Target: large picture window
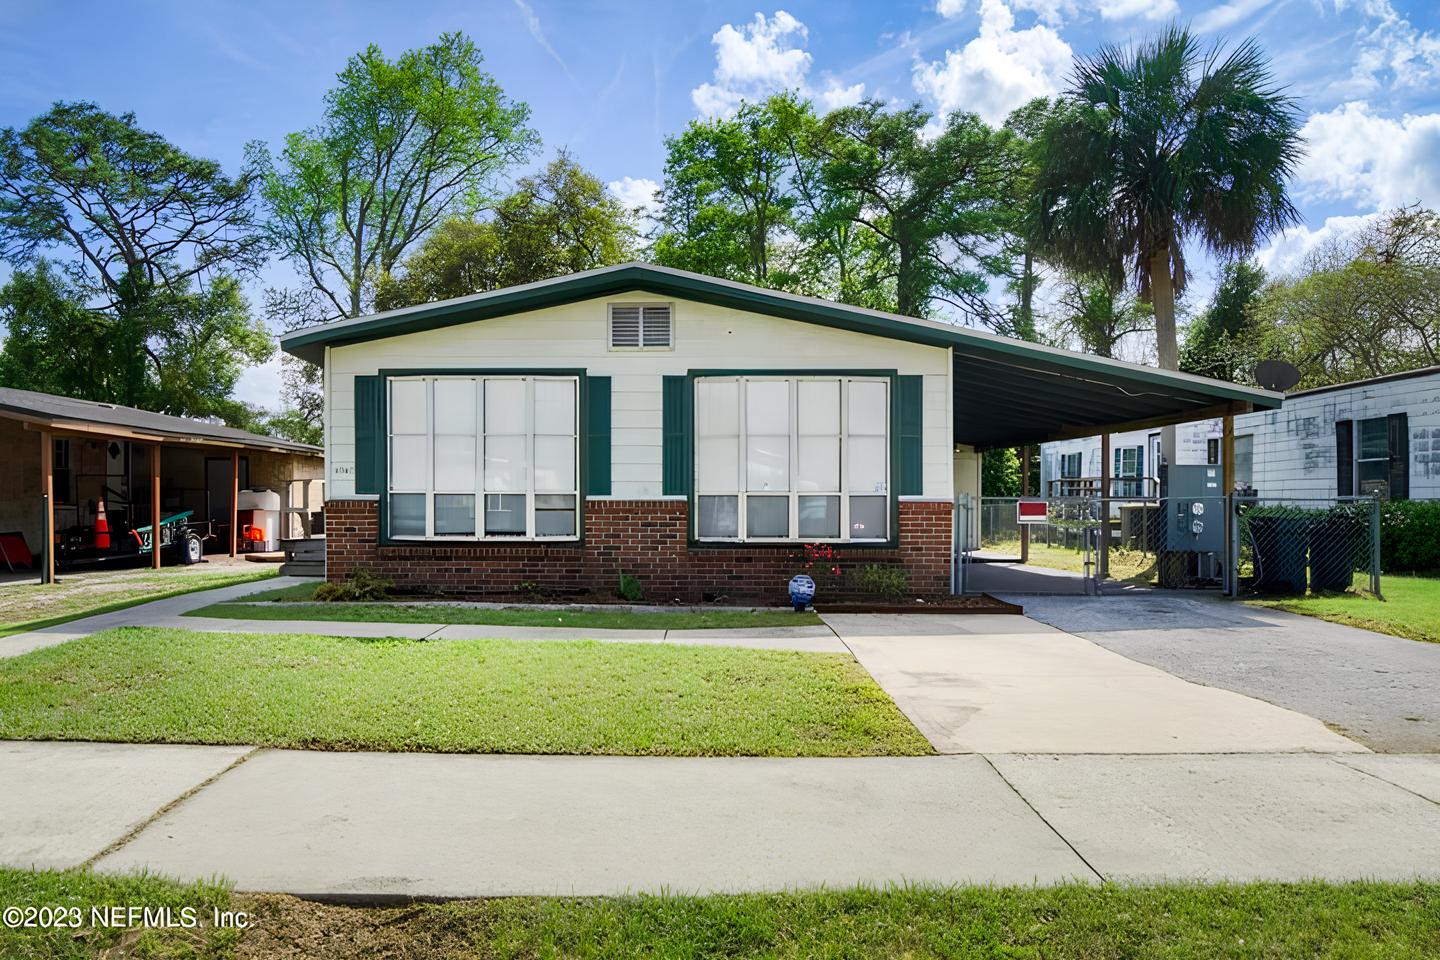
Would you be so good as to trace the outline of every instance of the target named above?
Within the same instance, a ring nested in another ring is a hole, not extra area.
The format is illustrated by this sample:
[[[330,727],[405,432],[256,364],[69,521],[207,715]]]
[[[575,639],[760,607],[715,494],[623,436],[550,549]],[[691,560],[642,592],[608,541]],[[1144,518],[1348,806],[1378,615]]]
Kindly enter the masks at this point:
[[[576,538],[578,527],[578,378],[497,375],[393,377],[388,382],[388,535],[393,538]]]
[[[703,377],[695,380],[695,456],[696,536],[703,540],[886,540],[890,531],[890,402],[888,377]]]

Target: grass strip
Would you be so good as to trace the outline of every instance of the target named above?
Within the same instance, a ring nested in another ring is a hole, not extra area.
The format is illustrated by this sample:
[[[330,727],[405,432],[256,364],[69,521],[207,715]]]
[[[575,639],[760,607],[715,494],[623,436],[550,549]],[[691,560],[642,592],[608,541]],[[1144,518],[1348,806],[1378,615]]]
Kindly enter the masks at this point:
[[[737,629],[820,625],[822,621],[812,612],[729,610],[642,612],[623,610],[569,610],[473,607],[438,602],[419,604],[384,603],[338,603],[247,602],[217,603],[185,614],[194,617],[257,620],[302,620],[350,622],[464,624],[504,626],[668,630],[695,629]]]
[[[1440,643],[1440,579],[1408,576],[1387,576],[1381,578],[1382,601],[1365,592],[1264,598],[1247,601],[1251,604],[1303,615],[1423,642]]]
[[[1014,957],[1053,960],[1249,960],[1260,958],[1354,958],[1360,960],[1419,960],[1440,955],[1440,883],[1277,883],[852,889],[704,896],[637,896],[610,898],[516,898],[374,908],[322,904],[274,894],[233,894],[220,884],[176,884],[153,877],[106,877],[78,872],[0,871],[0,900],[8,904],[52,905],[141,904],[232,908],[249,913],[250,926],[241,933],[214,930],[72,931],[0,930],[0,956],[94,960],[124,952],[125,956],[271,958],[343,960],[389,956],[428,960],[462,956],[500,960],[547,958],[609,958],[777,960],[891,957],[931,960],[940,958]]]
[[[43,628],[116,611],[159,600],[169,599],[191,593],[271,579],[277,575],[278,568],[261,569],[243,574],[186,574],[168,578],[175,586],[167,584],[157,587],[154,578],[138,585],[134,595],[103,603],[104,594],[77,597],[77,603],[70,605],[64,614],[14,623],[0,624],[0,637]],[[9,591],[29,591],[57,589],[56,585],[25,584],[5,588]],[[16,594],[8,594],[10,599],[19,599]]]

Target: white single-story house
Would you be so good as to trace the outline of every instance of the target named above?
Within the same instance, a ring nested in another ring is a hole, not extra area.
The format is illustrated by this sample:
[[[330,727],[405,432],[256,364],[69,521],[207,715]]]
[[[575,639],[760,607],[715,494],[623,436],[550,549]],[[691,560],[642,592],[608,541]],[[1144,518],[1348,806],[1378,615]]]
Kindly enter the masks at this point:
[[[779,601],[806,545],[822,542],[839,553],[842,569],[871,563],[905,568],[913,592],[937,594],[951,590],[956,499],[979,493],[979,455],[984,449],[1279,407],[1279,394],[1031,344],[941,322],[909,318],[645,264],[629,264],[303,329],[282,339],[285,351],[324,367],[328,572],[334,580],[366,567],[410,588],[481,594],[534,590],[613,591],[620,573],[631,574],[653,599]]]
[[[1235,480],[1237,487],[1273,497],[1322,499],[1376,493],[1388,499],[1440,499],[1440,367],[1428,367],[1407,372],[1289,393],[1282,407],[1238,416],[1235,421]],[[1090,436],[1043,444],[1041,455],[1042,494],[1053,497],[1097,495],[1100,475],[1100,438]],[[1158,492],[1159,430],[1148,429],[1111,434],[1112,496],[1154,497]],[[1177,429],[1177,462],[1181,464],[1220,463],[1222,423],[1218,418],[1182,424]]]

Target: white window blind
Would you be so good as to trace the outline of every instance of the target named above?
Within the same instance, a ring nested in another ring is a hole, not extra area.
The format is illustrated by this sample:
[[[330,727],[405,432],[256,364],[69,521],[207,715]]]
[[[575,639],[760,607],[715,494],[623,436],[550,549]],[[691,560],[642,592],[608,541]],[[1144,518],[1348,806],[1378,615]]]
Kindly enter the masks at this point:
[[[889,379],[850,377],[755,377],[698,378],[695,383],[695,455],[696,535],[703,540],[886,540],[890,523],[889,458]]]
[[[673,347],[673,320],[671,306],[667,304],[611,304],[609,308],[609,345],[611,349],[626,350],[667,350]]]
[[[578,380],[573,377],[515,376],[481,376],[394,377],[389,381],[388,534],[398,538],[575,538],[578,530]]]

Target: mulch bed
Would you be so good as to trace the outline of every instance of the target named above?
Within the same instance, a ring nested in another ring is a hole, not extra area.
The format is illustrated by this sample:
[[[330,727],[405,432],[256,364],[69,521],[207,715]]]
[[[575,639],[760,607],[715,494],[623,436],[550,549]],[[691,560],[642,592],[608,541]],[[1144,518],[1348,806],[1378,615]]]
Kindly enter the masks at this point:
[[[857,613],[908,614],[1004,614],[1023,615],[1023,607],[985,594],[968,594],[961,596],[947,595],[928,597],[905,603],[872,602],[824,603],[815,607],[816,612],[822,614]]]

